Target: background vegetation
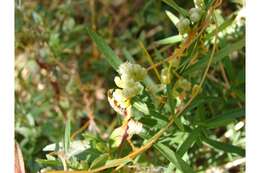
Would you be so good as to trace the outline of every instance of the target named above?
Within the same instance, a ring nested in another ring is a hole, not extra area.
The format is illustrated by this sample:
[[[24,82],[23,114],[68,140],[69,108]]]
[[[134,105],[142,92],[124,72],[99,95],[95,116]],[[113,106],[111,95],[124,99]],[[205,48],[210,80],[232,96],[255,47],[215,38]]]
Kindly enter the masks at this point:
[[[21,148],[27,172],[36,172],[46,170],[64,170],[64,162],[68,170],[93,170],[108,164],[110,168],[101,171],[112,172],[117,167],[119,172],[236,172],[244,172],[245,142],[245,59],[244,40],[245,30],[243,6],[243,2],[238,0],[217,1],[205,0],[205,15],[201,22],[193,25],[187,37],[193,41],[188,41],[182,36],[178,35],[178,31],[174,23],[175,16],[179,17],[186,14],[190,8],[194,7],[194,1],[152,0],[135,0],[131,1],[123,0],[61,0],[49,1],[43,0],[31,1],[21,1],[17,0],[15,8],[15,48],[16,52],[15,73],[15,94],[16,98],[15,109],[15,138]],[[144,82],[145,90],[133,100],[134,108],[134,118],[142,122],[145,132],[139,135],[133,135],[132,142],[138,147],[146,146],[145,151],[128,158],[131,148],[126,142],[121,146],[116,148],[111,147],[109,137],[113,130],[120,125],[122,120],[110,106],[107,100],[107,90],[115,87],[114,78],[117,74],[117,65],[126,61],[138,63],[147,69],[149,77]],[[180,113],[175,114],[177,98],[173,89],[179,79],[185,79],[189,81],[190,89],[186,92],[178,91],[184,98]],[[170,68],[170,82],[162,82],[161,70]],[[169,66],[176,55],[180,57],[180,65],[173,71]],[[42,150],[50,144],[54,144],[52,153]],[[153,136],[167,127],[154,142]],[[200,89],[200,81],[205,77]],[[152,142],[151,146],[147,146],[147,142]],[[157,64],[156,68],[152,68],[153,64]],[[122,160],[114,160],[119,158],[126,158]],[[218,2],[222,3],[214,6]]]

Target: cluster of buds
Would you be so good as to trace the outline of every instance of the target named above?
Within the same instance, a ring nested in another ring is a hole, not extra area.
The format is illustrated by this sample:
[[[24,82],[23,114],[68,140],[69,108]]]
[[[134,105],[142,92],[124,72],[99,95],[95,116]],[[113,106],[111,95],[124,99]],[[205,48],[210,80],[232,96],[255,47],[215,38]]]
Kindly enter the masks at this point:
[[[168,67],[164,67],[161,71],[161,82],[162,84],[166,84],[166,85],[170,83],[172,78],[171,72],[170,69],[172,69]],[[177,69],[179,65],[180,61],[180,59],[179,58],[176,58],[172,59],[170,63],[172,68],[175,69]]]
[[[199,22],[201,19],[203,14],[203,10],[199,8],[191,8],[189,11],[190,16],[190,20],[195,23]]]
[[[177,28],[180,34],[184,34],[189,32],[191,28],[190,26],[192,21],[192,23],[196,23],[200,21],[202,17],[204,12],[203,9],[202,9],[198,7],[194,7],[196,8],[191,8],[189,11],[189,18],[181,17],[179,21],[176,25]]]
[[[140,82],[145,78],[147,74],[146,69],[142,67],[138,64],[132,64],[128,62],[124,62],[126,63],[121,64],[118,71],[120,75],[120,77],[118,76],[115,77],[114,81],[116,85],[120,88],[117,92],[121,94],[121,96],[127,99],[130,99],[135,96],[139,94],[143,88],[142,84]]]
[[[184,18],[182,17],[176,25],[177,28],[180,34],[184,34],[190,31],[190,20],[188,18]]]
[[[172,93],[174,97],[179,98],[181,100],[183,100],[185,97],[186,93],[190,91],[192,88],[192,84],[186,79],[182,78],[180,79],[176,82],[174,87],[172,91],[174,93]]]

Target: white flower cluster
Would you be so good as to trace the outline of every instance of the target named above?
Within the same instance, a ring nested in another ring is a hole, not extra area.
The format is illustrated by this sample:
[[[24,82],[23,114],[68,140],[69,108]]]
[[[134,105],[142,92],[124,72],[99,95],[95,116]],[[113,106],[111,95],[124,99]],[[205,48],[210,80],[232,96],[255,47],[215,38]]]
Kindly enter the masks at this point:
[[[119,68],[119,72],[120,76],[116,76],[114,80],[115,84],[122,89],[117,89],[115,94],[118,95],[115,97],[125,97],[118,100],[125,99],[129,99],[139,94],[143,87],[140,81],[144,80],[147,74],[146,69],[137,64],[131,64],[130,62],[126,62],[122,64],[121,64]]]
[[[191,22],[196,23],[200,21],[203,15],[204,11],[200,8],[191,8],[189,11],[189,19],[184,17],[181,17],[179,21],[176,25],[177,28],[180,33],[180,34],[184,34],[189,32],[191,28],[190,27]]]

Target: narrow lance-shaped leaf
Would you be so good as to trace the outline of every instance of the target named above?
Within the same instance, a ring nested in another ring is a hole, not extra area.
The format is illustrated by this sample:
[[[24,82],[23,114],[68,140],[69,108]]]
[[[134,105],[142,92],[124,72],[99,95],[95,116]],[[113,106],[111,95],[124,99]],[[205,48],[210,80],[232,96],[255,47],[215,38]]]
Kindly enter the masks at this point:
[[[165,145],[161,143],[156,143],[154,146],[158,151],[162,153],[163,157],[164,156],[180,170],[184,173],[195,173],[192,169],[186,162],[181,159],[181,157]]]
[[[117,71],[119,66],[122,62],[119,58],[108,45],[104,39],[94,32],[91,29],[87,28],[87,31],[90,37],[95,43],[96,44],[99,51],[102,52],[105,57],[105,58],[112,67]]]
[[[203,137],[205,138],[202,138],[204,142],[211,146],[212,147],[216,149],[221,150],[228,153],[234,153],[239,155],[243,157],[245,156],[245,150],[239,147],[229,144],[223,143],[213,140],[209,138]]]
[[[176,36],[172,36],[159,40],[155,42],[158,44],[164,45],[167,44],[175,44],[182,41],[183,40],[183,36],[179,35],[174,35]]]
[[[230,111],[228,111],[226,112],[221,115],[215,117],[209,120],[208,120],[204,123],[202,125],[207,127],[210,128],[215,128],[219,127],[224,126],[235,120],[237,118],[241,117],[245,115],[245,111],[244,108],[235,109]]]
[[[174,24],[175,26],[179,21],[178,17],[177,17],[172,13],[170,11],[166,10],[166,12],[165,10],[166,14]]]
[[[188,17],[186,16],[190,16],[189,15],[188,11],[179,6],[174,0],[163,0],[163,2],[164,2],[174,9],[179,13],[182,15]]]
[[[199,132],[200,132],[199,128],[195,129],[188,135],[188,136],[184,141],[179,147],[177,150],[177,153],[181,158],[188,150],[195,142],[196,141],[198,136],[199,136]]]
[[[93,161],[90,167],[92,169],[103,166],[105,164],[109,157],[109,154],[106,153],[101,155]]]
[[[39,159],[34,160],[39,164],[41,165],[48,166],[57,166],[55,167],[59,166],[62,166],[62,164],[60,160],[49,160]]]
[[[65,130],[64,139],[64,148],[65,152],[67,152],[70,146],[70,135],[71,129],[70,118],[68,118],[66,122]]]

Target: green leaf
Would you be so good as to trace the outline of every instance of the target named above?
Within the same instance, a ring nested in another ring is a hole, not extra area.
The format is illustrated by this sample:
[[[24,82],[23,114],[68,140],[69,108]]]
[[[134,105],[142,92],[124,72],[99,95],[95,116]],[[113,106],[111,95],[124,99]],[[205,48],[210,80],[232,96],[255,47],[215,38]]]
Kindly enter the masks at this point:
[[[237,50],[242,49],[245,45],[245,39],[244,37],[240,39],[237,42],[229,44],[223,48],[214,56],[212,64],[213,63],[215,63],[221,61],[224,57]]]
[[[197,139],[200,133],[200,129],[198,128],[197,128],[193,130],[189,135],[183,142],[179,147],[177,150],[177,154],[181,157],[183,156],[194,143]]]
[[[110,154],[106,153],[104,154],[103,154],[96,158],[92,163],[90,167],[92,169],[100,167],[104,165],[105,165],[105,164],[109,157],[109,155]]]
[[[180,35],[174,35],[176,36],[172,36],[159,40],[155,42],[158,44],[164,45],[167,44],[175,44],[182,41],[183,39],[184,38]]]
[[[203,140],[203,141],[212,147],[216,149],[221,150],[228,153],[234,153],[239,155],[243,157],[245,157],[245,150],[239,147],[229,144],[219,142],[205,137],[201,139]]]
[[[139,111],[145,114],[145,115],[149,115],[150,113],[148,107],[145,103],[137,101],[138,102],[134,102],[133,106]]]
[[[186,162],[182,160],[180,156],[173,151],[165,145],[161,143],[157,143],[153,146],[164,156],[180,170],[184,173],[195,173],[192,169]]]
[[[62,166],[62,163],[58,160],[50,160],[40,159],[36,159],[36,162],[41,165],[48,166]]]
[[[176,115],[173,115],[175,120],[174,122],[178,128],[182,131],[185,131],[184,127],[181,121],[180,117],[176,117]]]
[[[168,84],[170,85],[167,85],[167,94],[168,98],[167,101],[170,106],[172,114],[173,115],[175,120],[174,122],[181,131],[184,131],[184,128],[182,123],[180,117],[176,117],[175,112],[176,104],[177,102],[175,98],[172,94],[172,86],[173,88],[172,84]]]
[[[166,12],[165,10],[166,14],[174,24],[176,27],[176,25],[179,21],[178,17],[177,17],[172,13],[170,11],[166,10]]]
[[[87,28],[88,35],[89,35],[92,40],[93,41],[94,41],[97,46],[98,50],[103,53],[103,54],[110,65],[117,71],[119,66],[122,62],[119,58],[108,45],[104,39],[100,36],[91,30],[92,29]]]
[[[177,11],[177,12],[186,17],[190,16],[189,15],[188,11],[179,6],[177,3],[172,0],[163,0],[163,2],[164,2]]]
[[[69,151],[68,150],[70,146],[70,135],[71,129],[70,118],[68,118],[66,122],[65,130],[64,139],[64,147],[65,153]]]
[[[129,158],[123,158],[121,159],[108,160],[105,165],[107,168],[115,167],[125,165],[133,160]]]
[[[215,117],[209,120],[208,120],[204,123],[202,125],[207,127],[210,128],[215,128],[219,127],[224,126],[235,120],[237,118],[241,118],[239,117],[245,116],[245,109],[243,108],[239,109],[237,109],[229,111],[226,112],[221,115]]]
[[[231,82],[232,81],[234,80],[236,75],[235,75],[233,67],[231,60],[227,55],[223,60],[223,65],[224,63],[225,70],[227,73],[228,78]]]
[[[176,167],[171,163],[170,163],[167,168],[164,172],[165,173],[172,173],[174,168]]]

